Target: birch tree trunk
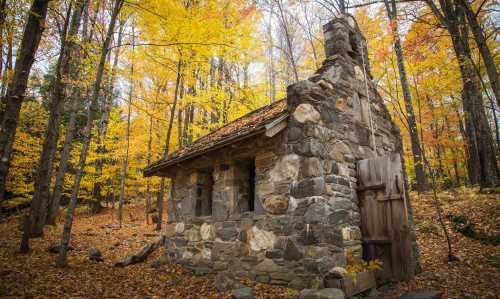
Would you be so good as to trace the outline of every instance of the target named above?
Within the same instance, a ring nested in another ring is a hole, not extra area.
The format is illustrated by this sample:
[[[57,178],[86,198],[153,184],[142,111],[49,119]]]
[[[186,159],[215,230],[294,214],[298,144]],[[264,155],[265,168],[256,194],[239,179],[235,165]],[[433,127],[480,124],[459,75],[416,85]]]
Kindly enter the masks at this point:
[[[45,21],[49,0],[34,0],[31,6],[20,47],[19,46],[13,77],[8,86],[5,101],[5,106],[0,133],[0,199],[4,199],[5,188],[11,160],[11,156],[22,103],[32,65],[45,27]]]
[[[175,86],[174,97],[172,105],[170,112],[169,120],[165,142],[164,152],[163,159],[167,159],[168,157],[170,141],[172,129],[174,121],[175,114],[177,102],[179,97],[179,93],[181,77],[182,65],[182,61],[180,60],[178,61],[177,70],[176,84]],[[156,230],[161,230],[163,214],[163,200],[165,189],[165,177],[161,177],[160,187],[157,198],[158,217],[158,221],[156,226]]]
[[[397,16],[397,9],[395,0],[391,0],[391,4],[388,0],[384,0],[388,16],[390,20],[393,37],[393,42],[394,50],[396,54],[400,80],[401,83],[407,116],[408,127],[410,136],[413,162],[417,185],[417,191],[422,192],[427,188],[427,184],[422,159],[422,152],[418,134],[416,120],[410,91],[404,63],[404,55],[398,31]]]
[[[67,252],[69,244],[74,213],[76,205],[81,181],[83,174],[89,146],[90,145],[91,133],[98,99],[103,75],[106,58],[108,52],[116,21],[124,2],[123,0],[115,0],[109,26],[107,30],[106,37],[103,45],[99,63],[97,68],[96,79],[93,88],[91,102],[87,111],[87,120],[84,132],[82,148],[75,176],[74,184],[72,190],[71,199],[68,208],[63,230],[61,242],[60,251],[56,259],[56,266],[61,267],[65,267],[67,264]]]

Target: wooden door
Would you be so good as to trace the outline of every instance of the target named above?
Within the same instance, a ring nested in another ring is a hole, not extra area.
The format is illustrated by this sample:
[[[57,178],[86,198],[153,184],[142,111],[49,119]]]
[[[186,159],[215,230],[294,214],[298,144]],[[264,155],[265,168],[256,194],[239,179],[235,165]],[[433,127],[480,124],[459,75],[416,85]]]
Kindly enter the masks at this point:
[[[404,178],[399,154],[393,154],[379,158],[359,161],[357,166],[358,174],[358,194],[360,207],[363,242],[364,260],[371,260],[377,259],[383,262],[383,269],[377,273],[377,279],[382,282],[393,280],[404,280],[411,277],[411,248],[410,233],[408,224],[407,201],[404,188]]]

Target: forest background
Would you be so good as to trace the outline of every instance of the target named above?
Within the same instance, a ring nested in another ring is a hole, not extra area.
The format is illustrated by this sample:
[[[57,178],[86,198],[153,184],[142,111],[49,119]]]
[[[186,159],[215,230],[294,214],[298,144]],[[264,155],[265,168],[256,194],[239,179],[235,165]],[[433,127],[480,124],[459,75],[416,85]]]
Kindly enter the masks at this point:
[[[285,97],[287,85],[306,78],[319,68],[324,58],[322,26],[335,16],[347,12],[353,14],[367,40],[373,78],[403,136],[406,167],[412,189],[426,190],[433,180],[440,189],[466,185],[494,186],[498,184],[499,112],[498,48],[498,2],[494,0],[385,1],[275,0],[248,1],[240,0],[145,0],[141,1],[99,0],[0,1],[0,95],[2,99],[0,118],[2,122],[0,181],[0,200],[4,209],[32,202],[31,215],[32,236],[41,232],[45,223],[53,223],[60,203],[67,204],[71,198],[87,204],[97,211],[102,205],[119,203],[145,197],[148,207],[168,194],[168,181],[143,177],[142,170],[146,165],[190,144],[199,137],[257,108]],[[21,68],[31,52],[35,62],[27,68],[29,76],[21,96],[15,94]],[[39,43],[24,53],[29,38],[36,43],[37,37],[28,29],[39,26]]]

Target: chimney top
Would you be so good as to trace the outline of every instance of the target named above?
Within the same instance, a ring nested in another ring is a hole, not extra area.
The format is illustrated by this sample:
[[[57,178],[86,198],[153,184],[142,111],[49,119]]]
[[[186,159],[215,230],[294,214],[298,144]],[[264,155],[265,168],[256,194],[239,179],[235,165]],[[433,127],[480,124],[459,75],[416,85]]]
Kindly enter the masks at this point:
[[[366,70],[369,74],[369,68],[366,41],[359,28],[356,21],[352,15],[344,15],[333,19],[323,26],[325,55],[327,59],[332,56],[337,55],[345,57],[350,57],[354,62],[360,66],[362,66],[364,61]]]

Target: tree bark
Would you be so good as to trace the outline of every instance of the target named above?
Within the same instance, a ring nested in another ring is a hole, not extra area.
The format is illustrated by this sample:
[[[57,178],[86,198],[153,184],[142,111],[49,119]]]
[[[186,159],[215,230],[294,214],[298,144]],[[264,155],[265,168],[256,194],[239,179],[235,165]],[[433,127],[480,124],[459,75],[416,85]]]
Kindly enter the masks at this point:
[[[56,174],[56,179],[50,201],[46,224],[55,225],[56,219],[59,213],[59,207],[62,191],[64,187],[64,181],[72,146],[76,126],[76,122],[82,98],[81,94],[82,90],[79,86],[73,86],[72,91],[70,109],[69,111],[70,115],[66,130],[65,138],[59,164],[59,167]],[[89,8],[89,0],[85,0],[83,17],[84,17],[81,36],[85,38],[85,43],[90,43],[92,36],[92,32],[88,33],[88,22],[89,16],[88,12]],[[72,72],[73,80],[77,80],[80,76],[81,68],[75,66]],[[75,54],[75,59],[81,59],[81,54]],[[94,20],[97,13],[97,8],[94,9]]]
[[[56,219],[59,213],[59,205],[62,192],[64,185],[64,180],[72,146],[77,117],[81,100],[80,89],[79,87],[74,87],[72,92],[70,110],[70,117],[66,129],[66,133],[58,169],[54,186],[48,210],[46,223],[50,225],[56,225]]]
[[[179,96],[180,82],[181,80],[182,62],[181,60],[178,61],[177,70],[176,85],[175,87],[173,103],[170,111],[169,122],[168,124],[164,150],[163,159],[167,159],[168,157],[170,142],[176,107]],[[159,192],[157,197],[158,219],[156,230],[161,230],[162,223],[163,205],[163,201],[165,189],[165,177],[162,177],[161,179]]]
[[[480,53],[483,59],[489,80],[494,95],[497,103],[498,107],[500,107],[500,84],[499,75],[497,69],[497,65],[494,60],[491,51],[487,45],[483,29],[479,23],[477,16],[477,13],[474,13],[470,4],[467,0],[459,0],[459,4],[461,5],[466,17],[467,17],[468,24],[472,32]]]
[[[98,66],[90,105],[87,111],[87,120],[85,128],[82,147],[73,185],[71,198],[64,225],[59,255],[58,254],[56,261],[56,266],[61,267],[65,267],[67,264],[67,252],[70,240],[71,231],[75,207],[76,207],[80,184],[83,174],[89,146],[90,145],[91,133],[102,80],[106,58],[108,52],[116,21],[124,2],[123,0],[116,0],[114,3],[113,10],[103,46]]]
[[[82,13],[84,8],[84,3],[77,1],[75,7],[69,29],[61,44],[60,57],[56,70],[56,77],[53,88],[50,113],[45,133],[45,137],[40,156],[37,173],[35,179],[35,184],[34,192],[31,203],[30,214],[31,232],[26,232],[32,237],[42,236],[43,232],[43,228],[46,222],[47,213],[50,194],[51,167],[57,146],[57,142],[59,135],[59,130],[60,120],[66,98],[66,92],[67,84],[69,77],[73,80],[78,79],[70,74],[74,67],[77,44],[76,41]],[[66,19],[69,20],[70,16],[69,14]]]
[[[388,0],[384,1],[386,7],[388,16],[390,20],[393,37],[394,49],[396,54],[400,80],[401,83],[407,116],[408,127],[410,136],[414,168],[417,185],[417,191],[422,192],[427,188],[426,178],[422,161],[422,153],[418,135],[416,120],[407,77],[404,61],[404,55],[398,31],[397,18],[397,9],[395,0],[391,0],[391,4]]]
[[[5,102],[5,107],[0,134],[0,199],[4,198],[6,183],[10,165],[13,146],[22,103],[27,86],[29,75],[45,26],[45,21],[49,0],[34,0],[30,9],[21,44],[19,48],[15,67],[13,77],[8,86]]]

